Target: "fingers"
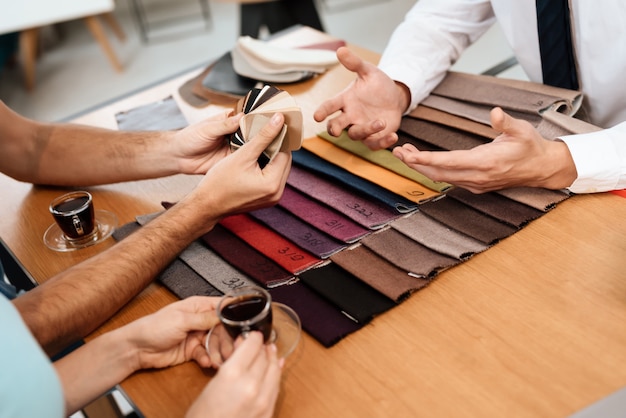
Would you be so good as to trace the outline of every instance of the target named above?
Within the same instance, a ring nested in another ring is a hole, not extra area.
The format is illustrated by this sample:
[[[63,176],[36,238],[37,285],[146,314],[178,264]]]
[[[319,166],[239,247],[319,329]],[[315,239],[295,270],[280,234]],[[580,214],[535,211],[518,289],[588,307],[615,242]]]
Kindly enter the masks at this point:
[[[359,77],[366,74],[368,72],[370,64],[363,60],[355,54],[347,47],[340,47],[337,51],[337,57],[342,65],[351,72],[355,72]]]
[[[530,133],[534,133],[535,130],[530,123],[524,120],[514,118],[505,112],[501,108],[497,107],[492,109],[490,113],[491,122],[493,129],[507,136],[514,137],[522,137]]]

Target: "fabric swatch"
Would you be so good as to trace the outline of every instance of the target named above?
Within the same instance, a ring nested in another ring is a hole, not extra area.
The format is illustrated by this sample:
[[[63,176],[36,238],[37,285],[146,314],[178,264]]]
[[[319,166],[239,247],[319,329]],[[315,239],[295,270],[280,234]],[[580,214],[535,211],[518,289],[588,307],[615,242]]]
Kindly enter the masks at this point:
[[[295,280],[294,275],[261,253],[218,223],[211,231],[201,237],[201,240],[218,255],[244,273],[259,283],[269,288],[287,284]]]
[[[422,105],[418,105],[414,110],[406,116],[409,117],[424,120],[457,129],[487,138],[493,140],[500,134],[496,131],[490,126],[457,116],[450,113],[439,110]]]
[[[442,182],[436,182],[432,180],[408,166],[396,157],[388,150],[384,149],[380,150],[372,150],[362,142],[353,140],[348,135],[344,129],[339,137],[334,137],[326,132],[322,132],[318,134],[323,139],[346,151],[356,155],[370,162],[385,168],[399,175],[407,178],[437,192],[442,192],[450,188],[450,184]]]
[[[330,181],[340,187],[344,188],[352,193],[357,193],[367,197],[369,201],[373,199],[386,205],[401,213],[406,213],[415,210],[419,205],[382,187],[358,176],[341,167],[337,166],[305,149],[301,149],[292,153],[292,159],[294,166],[302,167],[308,171],[314,173],[320,177]]]
[[[418,243],[439,253],[462,260],[468,259],[475,254],[486,250],[489,246],[471,237],[461,233],[430,217],[419,211],[408,216],[401,218],[390,223],[390,227],[400,232]]]
[[[335,344],[349,334],[357,331],[362,328],[364,324],[355,321],[342,313],[339,309],[324,298],[301,282],[269,289],[273,301],[279,302],[289,306],[297,313],[300,319],[303,329],[321,343],[324,347],[329,347]]]
[[[278,205],[309,224],[331,236],[345,243],[352,243],[370,233],[370,230],[358,224],[351,219],[337,211],[323,204],[296,190],[287,184]]]
[[[411,239],[392,228],[388,228],[363,239],[361,243],[372,251],[396,266],[416,277],[431,279],[441,271],[453,266],[462,261],[436,252],[428,248]]]
[[[287,182],[290,185],[301,192],[310,196],[337,210],[359,224],[367,228],[374,230],[382,227],[390,221],[399,217],[400,213],[388,206],[371,199],[366,196],[359,195],[350,190],[335,184],[330,181],[296,166],[292,166]],[[293,153],[297,155],[300,151]]]
[[[434,202],[430,202],[425,204],[420,207],[420,211],[440,222],[454,229],[478,240],[488,245],[492,245],[496,243],[500,240],[511,235],[518,230],[515,227],[505,224],[454,199],[448,198],[444,198]]]
[[[246,214],[231,215],[221,220],[220,224],[262,253],[293,274],[297,274],[315,265],[319,264],[322,260],[316,257],[299,247],[291,241],[284,238],[269,228],[256,222]]]
[[[468,150],[491,141],[480,136],[430,122],[408,117],[403,117],[401,124],[400,129],[413,136],[435,145],[446,150]]]
[[[175,100],[172,96],[169,96],[162,100],[133,108],[126,111],[120,112],[115,115],[119,130],[124,131],[142,131],[165,130],[176,130],[184,128],[188,125],[187,121]]]
[[[425,279],[410,276],[407,271],[401,269],[384,259],[363,245],[357,245],[332,256],[331,260],[342,268],[360,279],[372,287],[398,303],[405,299],[412,293],[428,285],[430,281]]]
[[[251,217],[261,222],[285,238],[319,258],[324,259],[341,250],[346,247],[346,244],[333,238],[301,220],[290,213],[277,206],[274,206],[253,211],[249,213]]]
[[[520,187],[501,190],[496,192],[508,198],[527,205],[542,211],[546,212],[554,208],[559,203],[570,197],[569,192],[562,190],[551,190],[542,188]]]
[[[356,175],[380,186],[408,200],[418,204],[429,200],[440,195],[440,193],[425,186],[419,183],[378,165],[374,164],[319,137],[313,137],[304,141],[302,146],[307,150],[312,152],[332,163],[343,168]]]
[[[501,194],[493,193],[475,194],[463,188],[455,188],[447,193],[447,197],[455,199],[471,207],[517,228],[521,228],[529,222],[541,216],[544,212],[513,200],[507,198]]]
[[[306,271],[299,275],[302,282],[317,292],[336,306],[343,312],[358,322],[364,324],[370,321],[374,316],[390,309],[396,305],[394,301],[385,296],[354,276],[333,263],[331,262]]]

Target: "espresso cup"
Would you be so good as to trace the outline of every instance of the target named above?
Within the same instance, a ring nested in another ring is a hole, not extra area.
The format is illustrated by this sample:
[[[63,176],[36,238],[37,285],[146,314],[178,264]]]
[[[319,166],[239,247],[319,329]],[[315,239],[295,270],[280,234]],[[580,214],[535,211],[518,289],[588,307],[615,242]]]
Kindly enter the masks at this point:
[[[91,194],[85,191],[74,191],[55,198],[50,204],[49,209],[55,221],[63,233],[65,238],[72,243],[79,243],[88,241],[94,238],[98,232],[95,221],[95,215],[93,201]]]
[[[257,286],[243,286],[229,292],[222,297],[217,307],[217,313],[218,317],[225,329],[234,341],[240,334],[244,337],[250,332],[255,331],[263,333],[264,343],[273,342],[274,336],[272,329],[272,316],[271,295],[264,289]]]

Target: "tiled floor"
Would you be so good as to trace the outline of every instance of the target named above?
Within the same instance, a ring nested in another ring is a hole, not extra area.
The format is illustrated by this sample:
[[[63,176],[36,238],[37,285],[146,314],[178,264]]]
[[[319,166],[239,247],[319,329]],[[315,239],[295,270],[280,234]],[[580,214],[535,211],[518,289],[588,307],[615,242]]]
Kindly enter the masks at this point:
[[[130,0],[118,0],[115,13],[127,36],[126,42],[121,43],[109,32],[109,38],[124,68],[122,73],[116,73],[82,21],[69,22],[60,26],[58,31],[47,30],[48,37],[37,65],[37,84],[35,90],[29,93],[24,90],[20,66],[0,71],[0,98],[12,108],[25,116],[48,121],[60,120],[84,110],[185,70],[207,63],[232,48],[239,32],[239,18],[238,7],[235,2],[210,1],[211,20],[206,28],[200,13],[199,0],[141,0],[149,20],[155,24],[147,44],[141,43],[138,29],[130,8]],[[318,0],[318,6],[321,18],[327,32],[347,41],[381,53],[393,30],[413,4],[415,0]],[[475,45],[467,51],[454,68],[459,70],[478,73],[509,57],[511,51],[500,35],[499,27],[494,27]]]

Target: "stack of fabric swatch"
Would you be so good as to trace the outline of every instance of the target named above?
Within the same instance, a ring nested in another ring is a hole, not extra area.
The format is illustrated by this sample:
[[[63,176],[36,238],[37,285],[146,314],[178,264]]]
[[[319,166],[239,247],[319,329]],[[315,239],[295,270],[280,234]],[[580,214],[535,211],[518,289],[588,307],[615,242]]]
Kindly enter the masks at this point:
[[[244,283],[253,283],[267,287],[275,300],[291,306],[300,316],[303,329],[327,348],[428,285],[443,272],[490,248],[541,216],[570,196],[566,191],[526,188],[518,188],[477,195],[445,183],[435,182],[408,168],[391,155],[391,150],[372,151],[360,143],[343,136],[335,138],[321,132],[317,137],[305,139],[300,150],[293,152],[293,164],[282,199],[273,207],[228,217],[183,253],[160,277],[161,282],[181,298],[194,294],[218,295]],[[430,97],[401,123],[398,146],[409,141],[420,149],[435,150],[469,149],[492,140],[498,135],[488,124],[489,109],[495,105],[532,123],[547,137],[590,130],[594,127],[570,117],[580,102],[580,93],[522,82],[451,72]],[[115,233],[118,239],[150,219],[138,219],[139,223],[125,226]]]

